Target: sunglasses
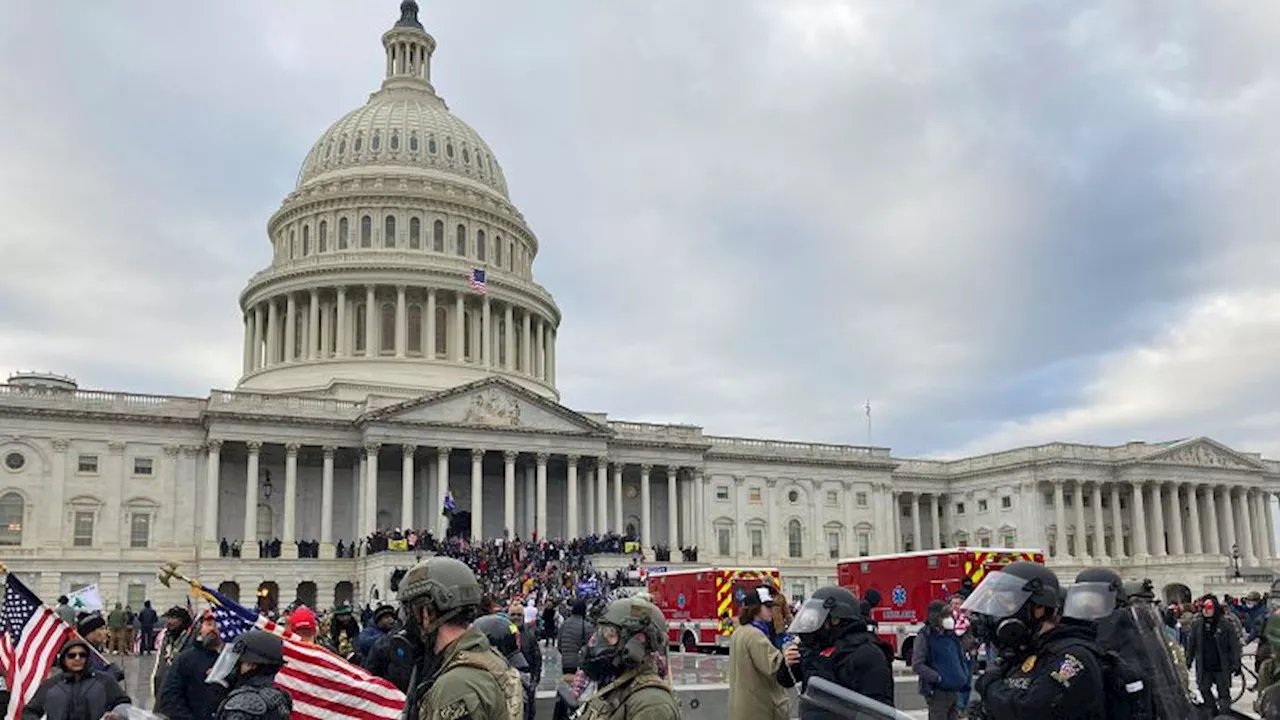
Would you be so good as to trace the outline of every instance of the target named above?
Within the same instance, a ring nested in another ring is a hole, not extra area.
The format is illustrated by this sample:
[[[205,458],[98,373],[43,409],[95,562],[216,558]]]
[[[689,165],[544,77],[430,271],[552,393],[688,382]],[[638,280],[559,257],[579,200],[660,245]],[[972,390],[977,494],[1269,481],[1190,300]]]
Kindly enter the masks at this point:
[[[75,653],[68,653],[66,656],[67,659],[86,659],[88,654],[81,652]]]

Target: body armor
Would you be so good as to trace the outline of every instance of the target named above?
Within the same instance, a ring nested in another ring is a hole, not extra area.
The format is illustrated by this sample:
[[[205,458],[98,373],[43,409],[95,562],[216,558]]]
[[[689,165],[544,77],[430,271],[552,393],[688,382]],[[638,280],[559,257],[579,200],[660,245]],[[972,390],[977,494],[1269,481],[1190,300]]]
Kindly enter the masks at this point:
[[[292,699],[286,692],[270,685],[261,686],[255,685],[238,687],[227,695],[217,713],[217,720],[289,720],[292,710]]]
[[[441,676],[458,667],[470,667],[486,671],[493,676],[502,692],[507,710],[506,714],[507,720],[524,720],[524,686],[519,675],[498,652],[474,652],[462,651],[451,659],[440,669]]]

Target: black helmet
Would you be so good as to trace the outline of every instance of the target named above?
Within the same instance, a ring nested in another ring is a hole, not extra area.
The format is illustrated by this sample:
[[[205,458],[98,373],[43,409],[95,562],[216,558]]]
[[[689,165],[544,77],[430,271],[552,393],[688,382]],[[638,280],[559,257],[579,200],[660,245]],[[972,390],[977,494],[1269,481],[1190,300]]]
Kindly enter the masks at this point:
[[[863,617],[861,604],[850,590],[845,588],[833,586],[818,589],[801,606],[790,626],[786,629],[789,634],[806,635],[817,632],[825,626],[828,618],[835,618],[850,623]]]
[[[506,658],[511,667],[519,671],[523,672],[528,670],[528,663],[519,646],[519,629],[511,620],[506,617],[495,614],[490,614],[477,619],[472,623],[471,627],[485,635],[488,639],[491,646]]]
[[[977,613],[999,619],[1013,616],[1025,605],[1033,605],[1057,610],[1061,595],[1058,577],[1044,565],[1028,561],[1019,561],[1006,566],[1002,570],[989,573],[965,601],[962,608],[971,613]]]
[[[280,637],[267,631],[255,629],[242,634],[236,639],[233,649],[241,662],[251,662],[259,665],[276,666],[286,664],[283,655],[283,643]]]
[[[1075,582],[1064,592],[1062,614],[1064,618],[1088,621],[1098,620],[1109,615],[1120,605],[1123,583],[1119,575],[1112,570],[1104,568],[1090,568],[1079,573]]]

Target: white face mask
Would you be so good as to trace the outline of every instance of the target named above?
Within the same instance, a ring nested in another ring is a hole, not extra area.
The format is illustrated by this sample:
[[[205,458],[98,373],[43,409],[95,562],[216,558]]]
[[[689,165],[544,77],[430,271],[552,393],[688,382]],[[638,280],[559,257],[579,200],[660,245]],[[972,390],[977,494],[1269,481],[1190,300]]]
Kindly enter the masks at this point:
[[[956,623],[954,617],[944,617],[941,624],[944,629],[950,631],[954,630]]]

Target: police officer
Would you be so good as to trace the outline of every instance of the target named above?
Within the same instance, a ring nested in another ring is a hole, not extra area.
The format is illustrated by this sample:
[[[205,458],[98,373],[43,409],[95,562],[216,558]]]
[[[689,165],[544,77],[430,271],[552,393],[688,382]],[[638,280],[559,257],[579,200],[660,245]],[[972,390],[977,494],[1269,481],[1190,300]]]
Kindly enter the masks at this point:
[[[962,606],[966,611],[986,617],[1002,661],[983,674],[975,684],[975,690],[981,695],[987,716],[995,720],[1019,720],[1025,718],[1088,720],[1105,718],[1103,669],[1099,657],[1085,645],[1094,631],[1076,624],[1061,624],[1058,613],[1061,597],[1059,581],[1052,571],[1038,563],[1018,561],[987,575]]]
[[[482,592],[474,573],[465,563],[452,558],[436,556],[419,562],[407,571],[400,583],[398,597],[406,612],[407,627],[418,634],[423,644],[424,656],[415,687],[411,688],[410,707],[417,703],[419,720],[521,720],[523,713],[523,693],[518,676],[493,649],[484,634],[468,626],[478,615]]]
[[[806,684],[810,678],[819,677],[890,706],[894,706],[894,684],[892,666],[892,649],[870,632],[859,600],[847,589],[839,587],[825,587],[817,590],[804,602],[787,632],[800,638],[799,647],[789,645],[784,652],[784,659],[796,680]],[[819,708],[801,707],[800,715],[804,720],[833,718],[837,716]]]
[[[679,705],[670,684],[663,675],[657,659],[666,649],[668,628],[662,613],[655,605],[636,598],[621,598],[609,604],[598,621],[595,634],[583,651],[580,667],[587,677],[599,685],[599,689],[585,704],[580,720],[677,720],[680,716]]]
[[[531,667],[521,646],[521,634],[518,628],[510,618],[497,614],[491,614],[479,618],[472,624],[472,628],[478,630],[484,634],[495,651],[504,657],[512,668],[518,672],[523,687],[524,713],[525,720],[532,720],[534,716],[537,684],[531,671]]]
[[[231,689],[219,706],[215,717],[219,720],[289,720],[292,710],[292,699],[286,692],[274,686],[275,676],[285,661],[283,655],[283,644],[280,637],[262,630],[253,630],[243,634],[235,640],[232,650],[218,659],[210,671],[207,682],[223,684]]]

